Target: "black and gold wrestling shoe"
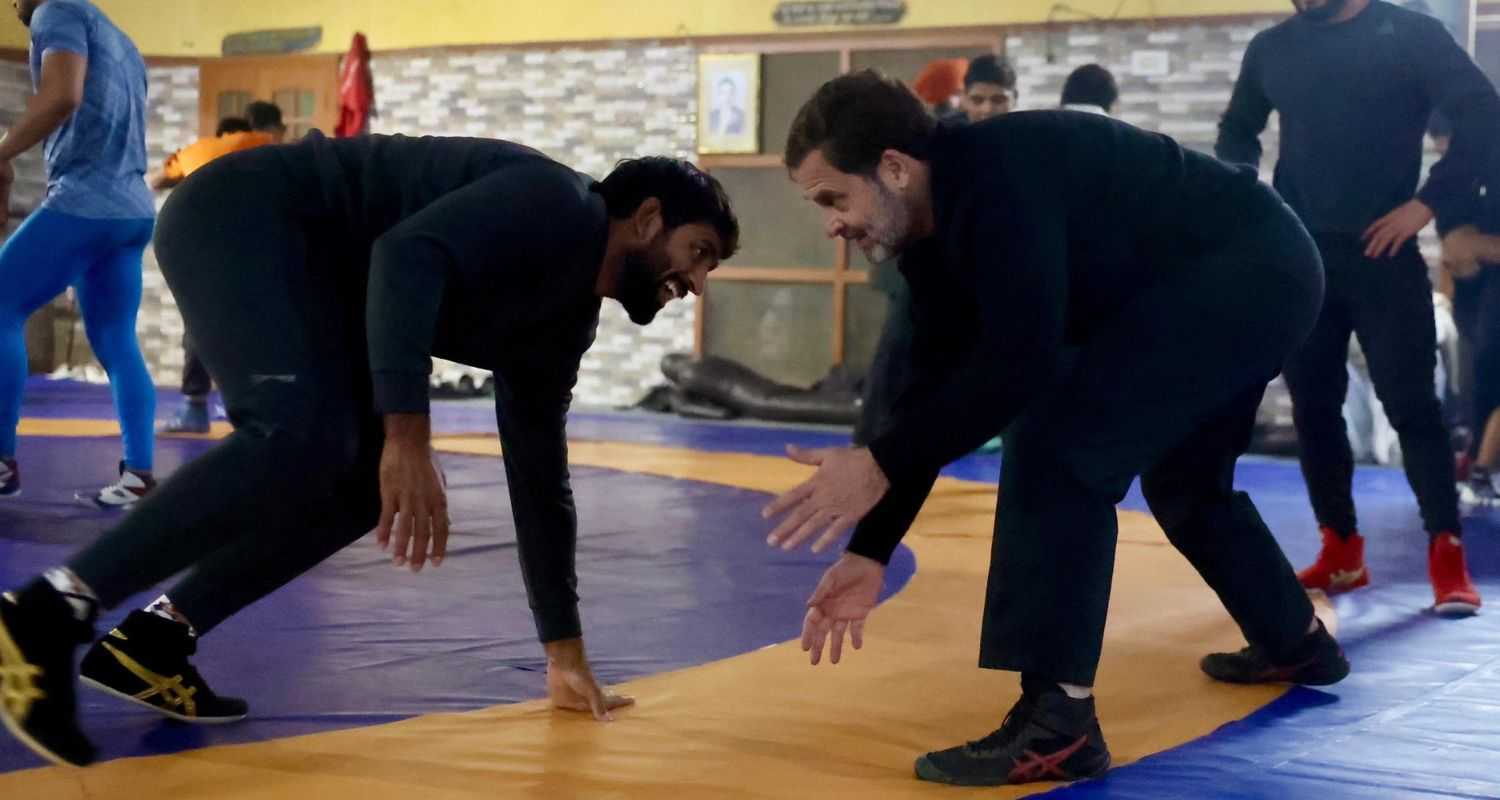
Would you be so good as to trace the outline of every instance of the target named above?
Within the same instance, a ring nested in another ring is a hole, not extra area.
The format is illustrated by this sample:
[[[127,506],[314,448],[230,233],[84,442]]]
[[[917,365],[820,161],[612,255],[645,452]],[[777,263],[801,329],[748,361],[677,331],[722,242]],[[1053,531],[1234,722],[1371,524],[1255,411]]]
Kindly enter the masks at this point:
[[[40,578],[17,594],[6,593],[0,600],[0,720],[12,736],[51,763],[82,766],[92,762],[97,752],[79,728],[73,667],[74,648],[92,639],[92,601],[78,597],[90,604],[89,620],[78,620],[66,597]]]
[[[80,669],[82,684],[131,703],[146,707],[177,721],[199,724],[222,724],[243,720],[249,711],[246,700],[216,695],[188,659],[195,653],[197,640],[186,625],[145,611],[135,611],[94,645],[85,656]]]

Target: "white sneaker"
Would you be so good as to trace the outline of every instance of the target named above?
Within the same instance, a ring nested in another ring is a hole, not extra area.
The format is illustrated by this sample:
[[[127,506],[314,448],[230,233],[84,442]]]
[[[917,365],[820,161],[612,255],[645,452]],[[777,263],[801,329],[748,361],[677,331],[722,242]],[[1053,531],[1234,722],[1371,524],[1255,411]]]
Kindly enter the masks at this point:
[[[120,468],[120,480],[94,493],[77,492],[74,499],[87,506],[104,509],[128,508],[141,499],[155,487],[155,479],[148,473],[138,472],[126,469],[122,461]]]
[[[1491,475],[1476,475],[1458,485],[1458,493],[1460,504],[1465,507],[1473,509],[1482,508],[1492,508],[1500,506],[1500,491],[1495,484],[1497,476]]]
[[[21,495],[21,490],[18,466],[13,459],[0,459],[0,500],[13,498]]]

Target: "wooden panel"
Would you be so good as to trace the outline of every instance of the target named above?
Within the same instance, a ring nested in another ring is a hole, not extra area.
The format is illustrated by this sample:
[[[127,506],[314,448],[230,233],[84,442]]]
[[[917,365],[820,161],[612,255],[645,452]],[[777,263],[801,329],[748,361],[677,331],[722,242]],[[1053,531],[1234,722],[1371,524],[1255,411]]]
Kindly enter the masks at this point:
[[[846,293],[841,284],[835,286],[833,298],[831,340],[831,355],[833,364],[842,364],[845,357],[845,338],[844,334],[846,310]]]
[[[704,350],[706,354],[730,358],[773,380],[806,388],[825,376],[834,362],[830,324],[833,313],[833,295],[830,286],[781,282],[722,282],[714,285],[705,302]]]
[[[741,267],[725,265],[714,270],[710,277],[710,281],[737,281],[803,283],[817,283],[832,284],[837,281],[833,270],[792,267]]]
[[[316,127],[331,135],[338,118],[337,80],[339,55],[324,55],[228,58],[203,62],[200,71],[200,134],[211,137],[219,120],[219,96],[227,93],[245,92],[257,100],[275,102],[278,92],[301,99],[311,92],[311,108],[303,99],[282,109],[290,138],[310,127]]]
[[[715,169],[756,168],[782,168],[784,159],[780,153],[762,153],[760,154],[738,154],[700,155],[697,160],[698,166],[703,169],[711,171]]]
[[[888,312],[889,298],[885,293],[865,285],[850,285],[844,291],[846,303],[842,326],[843,344],[842,363],[848,366],[858,375],[867,372],[877,349],[880,335]]]
[[[842,284],[864,284],[871,281],[867,270],[852,270],[840,272],[792,267],[735,267],[726,265],[718,268],[711,274],[710,281],[771,282]]]
[[[735,267],[756,268],[789,266],[833,271],[837,257],[836,244],[826,236],[820,210],[803,199],[797,187],[781,168],[720,168],[713,172],[723,185],[730,198],[741,225],[740,250],[731,262]]]
[[[744,37],[703,37],[695,40],[703,52],[737,52],[790,53],[826,50],[844,50],[905,49],[954,46],[961,47],[992,47],[998,39],[1002,39],[1005,28],[998,26],[957,28],[937,28],[921,30],[890,30],[867,34],[797,34]]]
[[[761,152],[779,157],[783,152],[788,132],[795,116],[805,102],[824,82],[837,76],[840,70],[840,59],[838,50],[796,54],[769,54],[762,59],[762,85]]]

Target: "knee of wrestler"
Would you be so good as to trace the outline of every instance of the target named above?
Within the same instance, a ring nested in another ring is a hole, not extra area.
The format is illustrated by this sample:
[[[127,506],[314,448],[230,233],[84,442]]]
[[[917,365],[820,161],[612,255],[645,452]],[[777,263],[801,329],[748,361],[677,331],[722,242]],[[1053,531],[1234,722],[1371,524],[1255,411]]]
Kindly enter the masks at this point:
[[[1190,498],[1181,490],[1179,480],[1169,477],[1156,476],[1149,473],[1141,477],[1141,491],[1153,515],[1170,537],[1172,531],[1191,517],[1193,505]]]
[[[300,475],[302,484],[314,496],[331,492],[360,469],[360,445],[357,426],[352,418],[345,419],[334,416],[292,413],[273,417],[252,415],[238,421],[237,433],[270,449],[275,462]]]

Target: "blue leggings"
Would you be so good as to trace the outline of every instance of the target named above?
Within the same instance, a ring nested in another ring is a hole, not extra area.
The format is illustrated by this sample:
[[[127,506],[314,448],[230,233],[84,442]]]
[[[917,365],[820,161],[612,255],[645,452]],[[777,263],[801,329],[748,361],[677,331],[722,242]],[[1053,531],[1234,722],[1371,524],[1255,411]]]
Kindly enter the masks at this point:
[[[33,212],[0,248],[0,457],[13,457],[27,367],[23,327],[28,316],[72,285],[76,292],[89,342],[109,376],[116,410],[121,422],[126,466],[149,471],[153,465],[153,434],[156,392],[138,345],[135,327],[142,290],[142,253],[152,237],[152,219],[89,219],[43,209]]]

